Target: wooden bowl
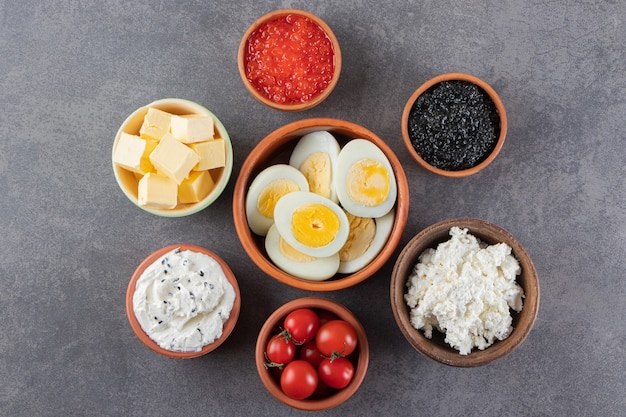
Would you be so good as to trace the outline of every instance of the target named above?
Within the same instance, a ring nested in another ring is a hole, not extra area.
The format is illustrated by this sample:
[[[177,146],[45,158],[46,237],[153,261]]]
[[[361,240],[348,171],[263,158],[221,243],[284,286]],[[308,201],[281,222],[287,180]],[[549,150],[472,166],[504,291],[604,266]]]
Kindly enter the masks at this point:
[[[390,287],[391,306],[396,321],[405,338],[418,352],[431,359],[440,363],[457,367],[475,367],[490,364],[507,356],[520,346],[530,333],[538,313],[540,298],[540,289],[537,273],[530,257],[522,245],[510,233],[498,226],[483,220],[468,218],[456,218],[437,223],[426,228],[413,237],[400,253],[392,272]],[[506,243],[512,248],[512,254],[518,259],[522,272],[517,277],[517,283],[523,288],[525,296],[523,308],[519,314],[511,310],[513,321],[513,332],[505,339],[497,342],[483,350],[474,349],[469,355],[462,355],[444,341],[444,335],[434,330],[432,339],[427,339],[421,330],[416,329],[410,324],[409,309],[404,298],[407,288],[407,281],[418,261],[420,254],[428,248],[436,248],[438,244],[450,239],[449,230],[454,226],[467,228],[469,232],[487,244]]]
[[[399,244],[407,220],[409,204],[409,192],[407,178],[397,157],[385,142],[376,135],[362,126],[342,120],[327,118],[311,118],[290,123],[274,131],[259,142],[244,162],[235,186],[233,198],[233,214],[236,231],[243,247],[254,263],[265,273],[278,281],[296,288],[312,291],[333,291],[347,288],[355,285],[370,277],[382,267],[390,258]],[[279,163],[287,163],[291,152],[300,137],[308,133],[321,130],[331,131],[341,145],[351,139],[360,138],[370,141],[378,146],[387,157],[392,167],[397,183],[397,194],[395,220],[390,236],[385,247],[366,267],[352,274],[338,274],[325,281],[311,281],[302,279],[286,273],[274,265],[265,252],[264,240],[252,232],[248,225],[245,208],[246,194],[250,184],[257,174],[267,167]]]
[[[354,314],[344,306],[334,301],[316,297],[308,297],[293,300],[281,306],[270,315],[261,328],[256,342],[255,355],[256,368],[263,384],[272,396],[288,406],[301,410],[318,411],[329,409],[337,406],[348,400],[358,389],[365,377],[369,362],[369,347],[365,330]],[[295,400],[289,397],[282,392],[279,381],[271,371],[265,367],[265,349],[270,339],[282,325],[285,318],[289,313],[300,308],[307,308],[315,310],[326,310],[336,315],[339,319],[344,320],[351,324],[357,332],[358,340],[356,351],[356,362],[353,378],[346,387],[333,393],[329,396],[316,399]]]
[[[342,63],[342,58],[339,43],[335,35],[329,26],[319,17],[309,12],[296,9],[281,9],[269,13],[257,19],[248,29],[245,33],[240,43],[238,51],[238,67],[241,78],[246,88],[255,99],[271,108],[283,111],[293,112],[306,110],[318,105],[328,97],[335,87],[339,79]],[[334,55],[334,72],[331,80],[323,91],[308,101],[291,104],[280,103],[269,98],[265,95],[259,92],[249,80],[246,67],[246,58],[248,41],[253,32],[265,23],[287,15],[292,15],[303,16],[309,19],[324,31],[331,43]]]
[[[213,118],[216,136],[224,139],[226,149],[226,167],[211,170],[211,175],[215,185],[205,198],[196,203],[183,204],[179,203],[174,209],[160,209],[141,206],[138,201],[138,179],[134,173],[124,169],[113,162],[113,171],[117,182],[120,188],[129,200],[138,207],[147,212],[163,217],[182,217],[196,213],[208,207],[222,194],[230,179],[233,163],[233,153],[231,141],[227,131],[218,118],[209,110],[198,104],[187,100],[175,98],[168,98],[155,101],[136,110],[122,123],[115,137],[112,154],[114,152],[122,132],[138,135],[144,118],[150,106],[175,115],[186,115],[190,114],[207,115]]]
[[[418,88],[411,96],[408,100],[403,111],[401,124],[403,141],[409,153],[418,164],[425,169],[435,174],[448,177],[466,177],[478,173],[489,165],[496,157],[500,151],[504,143],[507,131],[507,117],[505,109],[501,99],[492,87],[482,80],[472,75],[455,72],[439,75],[429,80]],[[476,85],[486,93],[494,104],[500,120],[498,136],[495,144],[490,153],[480,162],[470,168],[458,170],[450,170],[442,169],[432,165],[423,158],[414,147],[412,143],[409,131],[409,118],[414,104],[418,98],[420,96],[434,86],[444,81],[463,81],[472,83]]]
[[[152,350],[167,357],[179,359],[186,359],[198,357],[206,354],[218,348],[229,336],[233,330],[237,322],[239,316],[241,305],[241,298],[238,283],[234,274],[227,264],[218,256],[210,250],[195,245],[187,244],[179,244],[164,247],[156,251],[151,254],[141,262],[133,274],[128,285],[126,296],[126,312],[131,328],[142,343]],[[165,254],[177,248],[182,251],[186,250],[206,254],[215,260],[221,267],[226,277],[232,286],[235,292],[235,298],[233,306],[229,316],[223,325],[222,335],[212,343],[204,346],[200,351],[186,352],[181,352],[168,350],[161,347],[144,331],[136,317],[133,306],[133,295],[135,291],[137,281],[147,268]]]

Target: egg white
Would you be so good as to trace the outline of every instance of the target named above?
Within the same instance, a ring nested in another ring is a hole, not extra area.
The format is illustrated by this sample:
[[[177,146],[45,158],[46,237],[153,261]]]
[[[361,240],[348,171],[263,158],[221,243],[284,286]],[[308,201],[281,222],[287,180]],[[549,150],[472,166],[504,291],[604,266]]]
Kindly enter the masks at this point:
[[[280,249],[280,236],[275,224],[270,227],[267,233],[265,240],[265,245],[266,251],[269,257],[276,266],[287,273],[300,278],[315,281],[323,281],[335,275],[340,265],[339,254],[336,253],[328,257],[319,258],[315,258],[311,261],[305,262],[294,260],[284,254]]]
[[[254,233],[260,236],[265,236],[270,227],[274,222],[274,218],[267,217],[258,210],[257,206],[257,202],[261,193],[267,187],[274,181],[279,180],[291,180],[295,182],[301,191],[309,191],[308,183],[304,175],[298,170],[292,166],[285,164],[279,164],[270,166],[259,173],[251,183],[248,190],[245,203],[247,221],[250,228]]]
[[[295,249],[309,256],[322,258],[330,256],[340,250],[347,240],[349,233],[349,223],[346,215],[342,209],[336,204],[328,199],[308,191],[297,191],[284,195],[278,202],[275,207],[274,216],[277,229],[282,238]],[[332,210],[338,218],[340,223],[338,233],[332,241],[324,246],[318,247],[312,247],[304,244],[297,240],[293,233],[291,223],[294,212],[299,208],[312,203],[315,204],[320,204]]]
[[[382,250],[387,242],[392,230],[395,218],[395,210],[393,209],[383,216],[375,219],[376,229],[375,235],[368,249],[360,256],[350,261],[345,261],[341,262],[338,271],[340,273],[351,274],[363,268],[371,263],[374,259]]]
[[[330,190],[330,195],[323,195],[334,202],[338,201],[334,183],[334,178],[336,174],[336,162],[341,148],[334,136],[329,131],[317,131],[305,135],[301,137],[291,153],[289,164],[297,168],[306,175],[303,169],[302,165],[312,154],[320,152],[327,154],[329,158],[330,162],[331,177],[329,186]],[[309,191],[314,191],[309,178]]]
[[[397,187],[394,172],[388,159],[379,147],[370,141],[363,139],[353,139],[346,144],[341,150],[337,160],[337,175],[335,178],[335,186],[339,202],[346,211],[356,216],[375,218],[381,217],[388,213],[395,205],[397,194]],[[365,158],[370,158],[381,163],[387,171],[389,178],[389,192],[385,200],[377,205],[371,206],[367,206],[353,200],[348,193],[348,188],[347,179],[350,168],[356,163]]]

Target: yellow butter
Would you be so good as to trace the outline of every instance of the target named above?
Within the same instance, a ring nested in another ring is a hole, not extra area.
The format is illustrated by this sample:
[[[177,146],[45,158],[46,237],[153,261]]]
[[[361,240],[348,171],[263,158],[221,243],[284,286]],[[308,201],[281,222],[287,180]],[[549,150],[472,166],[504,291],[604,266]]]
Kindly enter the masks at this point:
[[[191,148],[177,140],[171,134],[166,134],[161,140],[149,157],[151,162],[158,172],[163,174],[175,181],[179,186],[195,165],[199,162],[200,158]]]
[[[138,174],[144,174],[153,170],[153,166],[149,159],[149,156],[156,146],[156,142],[151,140],[142,139],[141,137],[122,132],[115,148],[113,160],[116,164],[123,168]]]
[[[167,112],[154,108],[149,108],[140,129],[140,137],[159,141],[167,134],[170,132],[171,119],[173,115]]]
[[[186,115],[182,116],[174,115],[171,119],[170,126],[171,134],[178,140],[184,143],[193,143],[206,141],[214,138],[214,122],[212,117],[205,115]]]
[[[195,203],[200,201],[205,198],[214,187],[214,182],[209,172],[207,171],[195,171],[190,174],[188,178],[183,181],[178,188],[178,197],[181,203]]]
[[[206,170],[224,167],[226,163],[226,153],[225,142],[223,138],[218,138],[216,139],[204,142],[189,144],[190,148],[194,150],[200,159],[197,165],[193,169],[197,171]]]
[[[138,183],[138,202],[140,206],[152,208],[167,209],[175,208],[177,204],[177,184],[170,178],[154,173],[146,173]]]

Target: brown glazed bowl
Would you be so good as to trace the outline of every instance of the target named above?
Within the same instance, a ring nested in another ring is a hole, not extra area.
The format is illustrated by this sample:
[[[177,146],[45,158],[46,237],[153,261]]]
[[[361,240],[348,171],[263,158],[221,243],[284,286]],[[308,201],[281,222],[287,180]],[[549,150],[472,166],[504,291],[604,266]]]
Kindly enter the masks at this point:
[[[496,157],[500,151],[504,143],[507,131],[507,115],[502,100],[491,86],[484,81],[472,75],[456,72],[439,75],[429,80],[420,86],[411,96],[406,103],[403,112],[401,125],[403,141],[409,153],[416,162],[423,168],[435,174],[448,177],[466,177],[478,173],[489,165]],[[423,158],[417,151],[412,143],[409,131],[409,118],[414,104],[421,95],[432,87],[444,81],[463,81],[472,83],[476,85],[486,93],[495,105],[500,121],[498,138],[491,152],[480,162],[470,168],[458,170],[445,170],[432,165]]]
[[[148,208],[140,205],[138,201],[138,179],[136,175],[113,162],[113,172],[120,189],[132,203],[147,212],[163,217],[181,217],[194,214],[210,206],[222,193],[230,180],[233,163],[233,153],[231,141],[227,131],[221,122],[214,114],[204,107],[188,100],[175,98],[160,99],[141,107],[130,114],[120,127],[116,135],[113,146],[113,154],[119,141],[121,133],[138,134],[149,107],[153,107],[172,114],[181,115],[194,114],[207,115],[213,118],[215,127],[215,136],[223,138],[225,142],[226,158],[226,166],[212,171],[211,175],[215,184],[212,190],[200,202],[185,204],[179,203],[175,208],[171,209]]]
[[[335,407],[347,401],[358,389],[365,377],[369,362],[369,346],[365,330],[360,322],[353,313],[344,306],[334,301],[316,297],[307,297],[293,300],[276,309],[267,319],[260,330],[256,343],[255,354],[256,368],[263,384],[272,396],[284,404],[297,409],[309,411],[320,411]],[[289,397],[282,392],[279,381],[271,371],[265,367],[265,349],[271,337],[278,332],[286,316],[291,312],[301,308],[307,308],[315,310],[325,310],[332,313],[340,319],[349,322],[357,333],[358,340],[356,350],[351,356],[356,354],[355,358],[354,375],[348,386],[325,397],[314,399],[295,400]]]
[[[342,58],[339,43],[335,35],[329,26],[319,17],[309,12],[296,9],[283,9],[276,10],[262,16],[252,23],[243,36],[238,49],[238,67],[241,78],[246,88],[255,99],[271,108],[283,111],[294,112],[306,110],[318,105],[328,97],[335,87],[339,79],[342,63]],[[296,15],[303,16],[309,19],[324,31],[331,43],[333,49],[334,59],[334,72],[331,81],[322,92],[308,101],[291,104],[280,103],[272,100],[259,92],[250,81],[247,74],[246,64],[247,44],[248,40],[255,30],[265,23],[286,15]]]
[[[537,317],[540,298],[540,290],[537,272],[529,255],[518,240],[501,227],[483,220],[470,218],[456,218],[439,222],[426,228],[413,237],[401,252],[393,269],[390,286],[390,296],[392,309],[396,322],[407,341],[419,352],[428,358],[443,364],[458,367],[475,367],[493,363],[507,356],[522,344],[529,334]],[[511,310],[513,321],[513,331],[505,340],[495,342],[484,350],[473,349],[469,355],[462,355],[444,341],[444,335],[434,330],[432,339],[427,339],[421,330],[416,329],[410,324],[409,309],[404,298],[407,288],[407,281],[418,261],[420,254],[428,248],[436,248],[438,244],[450,239],[449,230],[454,226],[467,228],[469,232],[487,244],[506,243],[512,248],[512,254],[518,259],[522,272],[517,277],[517,283],[523,288],[525,296],[523,308],[520,313]]]
[[[407,179],[399,160],[387,144],[375,134],[362,126],[346,121],[329,118],[312,118],[289,123],[272,132],[259,142],[244,162],[235,186],[233,198],[233,214],[236,231],[243,248],[255,264],[266,274],[283,283],[299,289],[319,292],[341,290],[355,285],[370,277],[382,267],[390,258],[399,244],[407,220],[409,204],[409,191]],[[246,194],[251,183],[259,172],[271,165],[288,162],[290,153],[301,136],[318,130],[325,130],[334,135],[342,147],[349,139],[361,138],[376,144],[387,157],[392,167],[397,185],[397,194],[395,218],[391,233],[384,248],[367,266],[352,274],[338,274],[325,281],[311,281],[299,278],[284,272],[272,263],[265,250],[263,238],[255,235],[248,226],[245,207]]]
[[[237,322],[239,316],[241,305],[241,301],[240,290],[235,275],[226,263],[221,258],[211,251],[202,247],[190,244],[179,244],[164,247],[152,253],[141,262],[133,274],[128,285],[126,296],[126,312],[131,328],[142,343],[152,350],[167,357],[179,359],[186,359],[198,357],[206,354],[218,348],[229,336],[233,330]],[[186,352],[171,351],[161,347],[154,341],[149,336],[142,328],[134,313],[133,302],[133,295],[135,291],[137,281],[146,269],[148,267],[162,256],[178,247],[181,251],[188,250],[205,254],[214,259],[221,267],[226,277],[232,286],[235,292],[235,300],[229,317],[223,325],[222,335],[212,343],[204,346],[200,351]]]

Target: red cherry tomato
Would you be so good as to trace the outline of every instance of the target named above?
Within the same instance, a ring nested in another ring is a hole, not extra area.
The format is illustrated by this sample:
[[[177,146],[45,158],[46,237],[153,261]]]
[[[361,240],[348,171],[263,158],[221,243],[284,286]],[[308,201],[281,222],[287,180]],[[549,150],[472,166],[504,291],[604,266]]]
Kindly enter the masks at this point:
[[[312,340],[308,342],[299,347],[298,351],[298,355],[300,359],[304,359],[316,367],[318,366],[320,362],[324,359],[317,347],[315,340]]]
[[[358,339],[356,331],[351,324],[343,320],[333,320],[326,323],[319,328],[316,337],[316,345],[323,356],[331,358],[347,356],[351,354],[356,348]]]
[[[328,397],[337,391],[337,390],[329,386],[320,379],[322,378],[318,378],[318,385],[315,391],[308,399],[319,399]],[[319,373],[318,371],[318,375],[319,377]]]
[[[329,321],[339,319],[339,317],[335,314],[327,310],[321,309],[317,309],[316,312],[320,319],[320,323],[321,325]]]
[[[273,336],[268,343],[265,353],[266,353],[266,357],[269,363],[265,365],[269,367],[271,366],[276,367],[285,365],[294,359],[296,352],[296,345],[287,337],[281,333]]]
[[[284,328],[289,334],[294,343],[300,345],[314,338],[320,326],[320,320],[317,314],[312,309],[302,308],[293,311],[287,315],[284,321]]]
[[[351,362],[347,358],[339,357],[331,360],[327,358],[320,363],[318,370],[320,380],[332,388],[341,389],[345,388],[349,384],[353,377],[354,373],[354,368]]]
[[[295,399],[304,399],[311,396],[316,390],[318,383],[318,374],[315,368],[308,361],[297,359],[286,365],[282,373],[280,380],[281,389],[288,397]]]

